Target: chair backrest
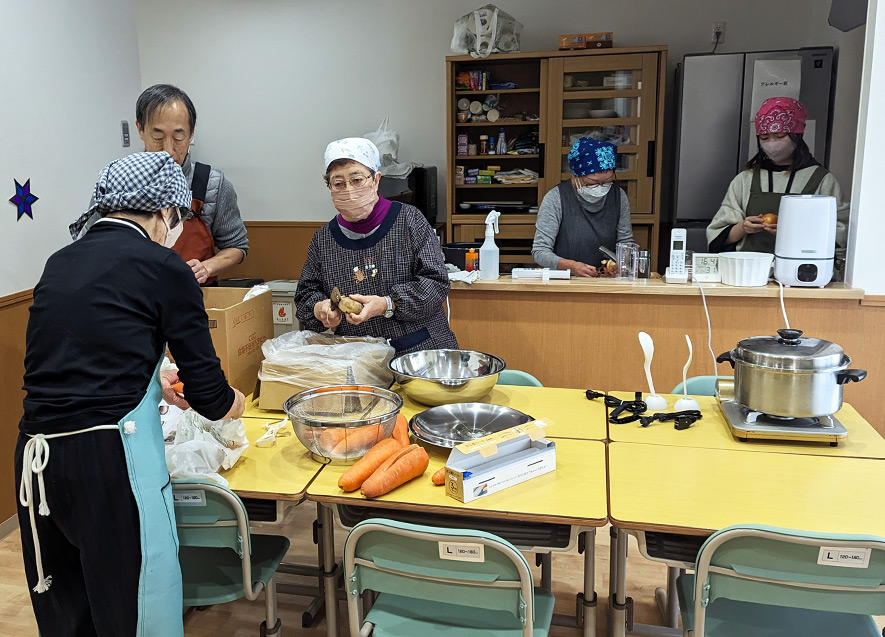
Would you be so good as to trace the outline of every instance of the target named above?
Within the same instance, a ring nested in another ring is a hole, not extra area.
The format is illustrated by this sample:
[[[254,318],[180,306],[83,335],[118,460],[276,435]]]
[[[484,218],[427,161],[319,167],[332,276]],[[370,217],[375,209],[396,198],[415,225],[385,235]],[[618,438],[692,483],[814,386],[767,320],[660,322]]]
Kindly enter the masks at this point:
[[[542,383],[529,373],[518,370],[506,369],[499,373],[497,384],[506,385],[542,387]]]
[[[449,529],[412,524],[383,519],[368,519],[354,526],[345,542],[344,557],[348,602],[355,604],[356,597],[366,589],[417,599],[498,610],[509,611],[522,623],[524,634],[531,635],[533,617],[534,590],[531,572],[525,558],[512,544],[494,534],[466,529]],[[447,553],[462,558],[457,560],[443,558]],[[465,561],[464,557],[473,557],[477,561]]]
[[[720,598],[778,606],[855,614],[878,615],[885,614],[885,539],[874,536],[811,533],[756,525],[741,525],[726,528],[712,535],[702,546],[698,554],[695,587],[695,635],[703,636],[705,606]]]
[[[689,395],[702,396],[712,396],[716,395],[716,389],[715,384],[717,379],[726,379],[734,377],[723,376],[701,375],[687,378],[685,385],[687,386],[687,391]],[[669,393],[674,394],[679,394],[683,393],[683,383],[681,382]]]
[[[237,553],[241,559],[250,553],[250,541],[248,516],[240,498],[227,488],[209,480],[193,478],[194,479],[175,479],[172,483],[176,523],[180,545],[187,547],[228,548]]]

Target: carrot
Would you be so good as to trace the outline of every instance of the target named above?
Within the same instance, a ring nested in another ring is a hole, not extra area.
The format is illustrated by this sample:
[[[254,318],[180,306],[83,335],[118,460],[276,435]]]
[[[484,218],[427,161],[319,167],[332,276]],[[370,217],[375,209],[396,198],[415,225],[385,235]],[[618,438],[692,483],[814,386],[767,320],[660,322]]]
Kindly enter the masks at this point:
[[[408,447],[410,443],[409,434],[408,422],[403,414],[399,413],[396,418],[395,426],[392,435],[393,439],[397,440],[403,447]]]
[[[331,427],[323,430],[315,439],[318,446],[318,451],[323,455],[329,455],[337,445],[345,438],[345,427]]]
[[[361,491],[365,497],[372,498],[382,495],[418,476],[422,475],[426,470],[429,464],[429,457],[426,451],[422,447],[413,444],[390,458],[363,483]]]
[[[356,463],[344,472],[338,482],[338,486],[346,492],[354,491],[360,488],[363,482],[382,464],[391,456],[402,450],[400,443],[393,439],[384,439],[375,445]]]
[[[432,475],[432,483],[437,486],[441,486],[445,484],[445,467],[442,467]]]
[[[180,381],[175,383],[171,386],[173,390],[179,393],[183,393],[184,387],[184,383]]]
[[[370,425],[354,428],[343,428],[343,434],[338,442],[332,450],[333,457],[343,457],[350,451],[368,446],[373,445],[381,440],[383,435],[383,428],[379,425]]]

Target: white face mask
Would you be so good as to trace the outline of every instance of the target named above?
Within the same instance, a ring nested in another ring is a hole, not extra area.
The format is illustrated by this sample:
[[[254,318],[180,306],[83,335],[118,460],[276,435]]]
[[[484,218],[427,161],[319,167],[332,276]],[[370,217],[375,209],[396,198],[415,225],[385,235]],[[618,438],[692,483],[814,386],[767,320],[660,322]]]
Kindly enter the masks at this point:
[[[777,163],[781,162],[791,157],[796,147],[796,143],[787,137],[779,140],[770,140],[760,142],[762,150],[771,161]]]
[[[597,203],[606,197],[611,188],[611,183],[588,186],[580,186],[577,188],[577,192],[580,197],[589,203]]]
[[[176,207],[172,216],[177,219],[177,223],[174,227],[170,227],[170,223],[164,214],[162,217],[167,229],[167,233],[163,243],[163,246],[171,249],[175,244],[183,231],[183,221],[181,220],[180,213]]]

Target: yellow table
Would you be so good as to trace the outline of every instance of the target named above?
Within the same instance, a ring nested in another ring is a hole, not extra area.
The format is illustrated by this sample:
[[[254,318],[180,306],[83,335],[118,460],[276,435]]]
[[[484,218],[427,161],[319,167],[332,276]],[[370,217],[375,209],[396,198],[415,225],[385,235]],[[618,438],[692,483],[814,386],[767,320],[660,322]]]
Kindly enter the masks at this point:
[[[303,499],[307,487],[323,466],[310,458],[308,451],[297,439],[294,434],[284,437],[278,437],[274,447],[258,448],[254,442],[265,433],[264,424],[268,422],[278,422],[281,418],[282,414],[273,414],[271,418],[243,418],[246,428],[246,434],[250,444],[233,468],[221,473],[229,482],[229,488],[242,497],[247,497],[280,501],[299,501]]]
[[[639,427],[638,423],[608,424],[608,436],[611,441],[652,444],[672,446],[782,453],[885,459],[885,439],[852,407],[846,403],[835,416],[845,427],[848,433],[846,440],[833,447],[826,443],[810,443],[755,439],[744,442],[737,440],[732,434],[717,404],[717,398],[709,396],[694,396],[700,405],[703,418],[687,429],[679,431],[674,429],[672,422],[655,422],[644,428]],[[619,399],[633,400],[634,392],[609,392]],[[664,395],[672,410],[676,400],[683,395]]]
[[[583,390],[575,389],[496,385],[490,393],[477,402],[493,404],[510,407],[537,418],[551,419],[556,425],[549,429],[548,438],[571,438],[587,440],[604,440],[606,436],[606,411],[602,400],[588,401]],[[244,417],[271,418],[282,418],[282,412],[260,410],[250,395],[246,400],[247,406]],[[412,401],[404,396],[403,414],[409,419],[416,414],[431,407]]]
[[[430,475],[445,464],[449,450],[431,448],[431,461],[426,474],[377,499],[367,500],[357,492],[349,494],[342,492],[336,484],[346,467],[327,465],[308,487],[307,498],[319,504],[324,547],[327,552],[324,561],[327,578],[327,631],[330,636],[337,636],[337,614],[328,611],[336,608],[334,601],[334,582],[337,576],[335,569],[332,507],[339,505],[358,505],[455,516],[466,516],[513,520],[514,524],[521,522],[538,522],[570,525],[584,535],[584,593],[590,601],[583,604],[590,610],[583,615],[583,631],[586,636],[595,635],[594,551],[596,527],[604,526],[607,516],[605,445],[600,441],[557,439],[557,470],[464,505],[445,494],[444,488],[432,485]]]
[[[613,635],[624,634],[626,537],[625,530],[652,531],[705,536],[730,525],[742,523],[760,524],[818,532],[866,534],[885,536],[885,509],[881,505],[880,485],[885,484],[885,462],[877,459],[838,457],[789,453],[746,453],[738,450],[614,442],[608,446],[609,506],[611,523],[617,528],[617,542],[612,554],[615,561]]]

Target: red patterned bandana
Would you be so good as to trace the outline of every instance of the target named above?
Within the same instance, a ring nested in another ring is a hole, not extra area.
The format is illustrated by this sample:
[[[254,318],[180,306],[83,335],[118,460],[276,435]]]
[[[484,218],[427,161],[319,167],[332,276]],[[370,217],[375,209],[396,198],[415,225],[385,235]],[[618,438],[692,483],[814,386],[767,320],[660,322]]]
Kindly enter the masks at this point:
[[[765,100],[756,115],[755,122],[756,135],[784,133],[790,133],[801,134],[805,131],[807,115],[807,110],[801,103],[794,99],[785,97],[777,97]]]

